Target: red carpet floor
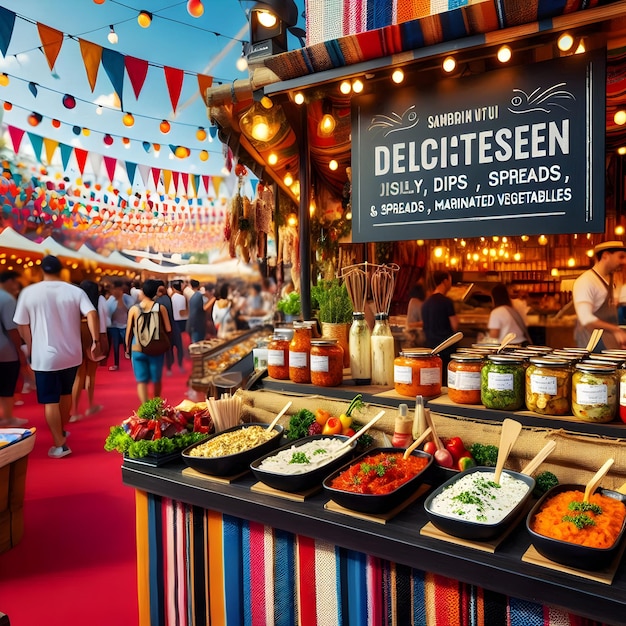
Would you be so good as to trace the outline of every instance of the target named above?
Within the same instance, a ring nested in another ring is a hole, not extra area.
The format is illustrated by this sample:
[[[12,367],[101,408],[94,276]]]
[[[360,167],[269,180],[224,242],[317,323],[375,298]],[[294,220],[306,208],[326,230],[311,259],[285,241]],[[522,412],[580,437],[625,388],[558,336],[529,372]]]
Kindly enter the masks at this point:
[[[24,405],[15,408],[15,416],[29,418],[29,425],[37,426],[37,442],[29,457],[24,508],[24,535],[22,541],[12,549],[0,555],[0,611],[8,615],[12,626],[136,626],[138,622],[135,541],[134,490],[121,484],[121,457],[117,452],[105,452],[103,446],[111,425],[118,424],[139,405],[130,361],[122,358],[119,371],[110,372],[107,367],[100,367],[97,374],[95,401],[104,407],[99,413],[69,425],[70,434],[68,444],[74,453],[62,459],[50,459],[46,454],[52,443],[41,408],[37,403],[34,392],[23,395]],[[163,397],[174,405],[184,399],[188,374],[180,373],[175,364],[172,377],[163,377]],[[86,407],[86,395],[83,391],[81,413]]]

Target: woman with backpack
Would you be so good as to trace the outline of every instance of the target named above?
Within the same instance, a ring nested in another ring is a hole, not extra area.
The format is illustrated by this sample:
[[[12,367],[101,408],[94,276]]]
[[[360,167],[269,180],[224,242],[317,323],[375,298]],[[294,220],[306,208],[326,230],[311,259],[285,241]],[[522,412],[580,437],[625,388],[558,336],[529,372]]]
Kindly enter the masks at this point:
[[[134,305],[129,309],[126,333],[126,353],[131,356],[134,375],[137,383],[137,393],[141,403],[161,395],[162,375],[165,353],[170,348],[169,338],[171,327],[167,310],[155,300],[157,294],[160,281],[149,279],[144,282],[138,304]],[[153,385],[153,392],[150,396],[148,386],[151,381]]]

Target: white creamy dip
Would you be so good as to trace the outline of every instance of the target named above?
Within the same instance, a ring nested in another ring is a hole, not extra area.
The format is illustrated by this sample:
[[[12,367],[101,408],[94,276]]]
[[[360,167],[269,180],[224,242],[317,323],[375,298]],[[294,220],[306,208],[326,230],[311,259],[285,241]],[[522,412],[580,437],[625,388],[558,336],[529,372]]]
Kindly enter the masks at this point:
[[[504,472],[501,475],[499,487],[493,481],[495,471],[479,471],[464,475],[445,489],[431,501],[430,506],[431,511],[444,516],[484,524],[496,524],[506,517],[520,502],[528,492],[529,487],[524,481]]]
[[[278,474],[292,475],[308,473],[328,463],[337,458],[337,452],[344,444],[345,440],[334,438],[324,438],[293,446],[267,458],[259,465],[259,469]]]

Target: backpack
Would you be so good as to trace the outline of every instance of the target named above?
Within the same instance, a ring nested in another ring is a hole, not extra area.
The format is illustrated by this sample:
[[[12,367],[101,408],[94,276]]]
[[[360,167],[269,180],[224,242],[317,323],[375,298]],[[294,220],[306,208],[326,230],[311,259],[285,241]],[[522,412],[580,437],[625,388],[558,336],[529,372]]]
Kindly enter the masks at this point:
[[[139,312],[135,325],[135,331],[137,342],[141,352],[150,356],[157,356],[163,354],[169,350],[171,344],[167,333],[162,329],[161,322],[160,307],[158,303],[154,303],[153,307],[147,313],[138,305]]]

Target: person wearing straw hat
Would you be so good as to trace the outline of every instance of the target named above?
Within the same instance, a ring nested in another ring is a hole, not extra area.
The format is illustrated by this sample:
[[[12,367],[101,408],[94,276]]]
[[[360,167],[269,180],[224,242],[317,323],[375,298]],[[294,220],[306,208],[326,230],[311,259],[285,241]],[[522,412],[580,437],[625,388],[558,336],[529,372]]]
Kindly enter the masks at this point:
[[[626,263],[626,247],[622,241],[606,241],[595,246],[594,251],[596,261],[594,266],[579,276],[574,283],[572,296],[577,318],[577,322],[574,335],[578,347],[586,346],[594,329],[600,329],[604,331],[601,339],[594,350],[600,353],[603,349],[618,348],[626,348],[626,331],[618,326],[618,316],[617,303],[614,298],[615,288],[613,276],[616,271],[621,269]]]

